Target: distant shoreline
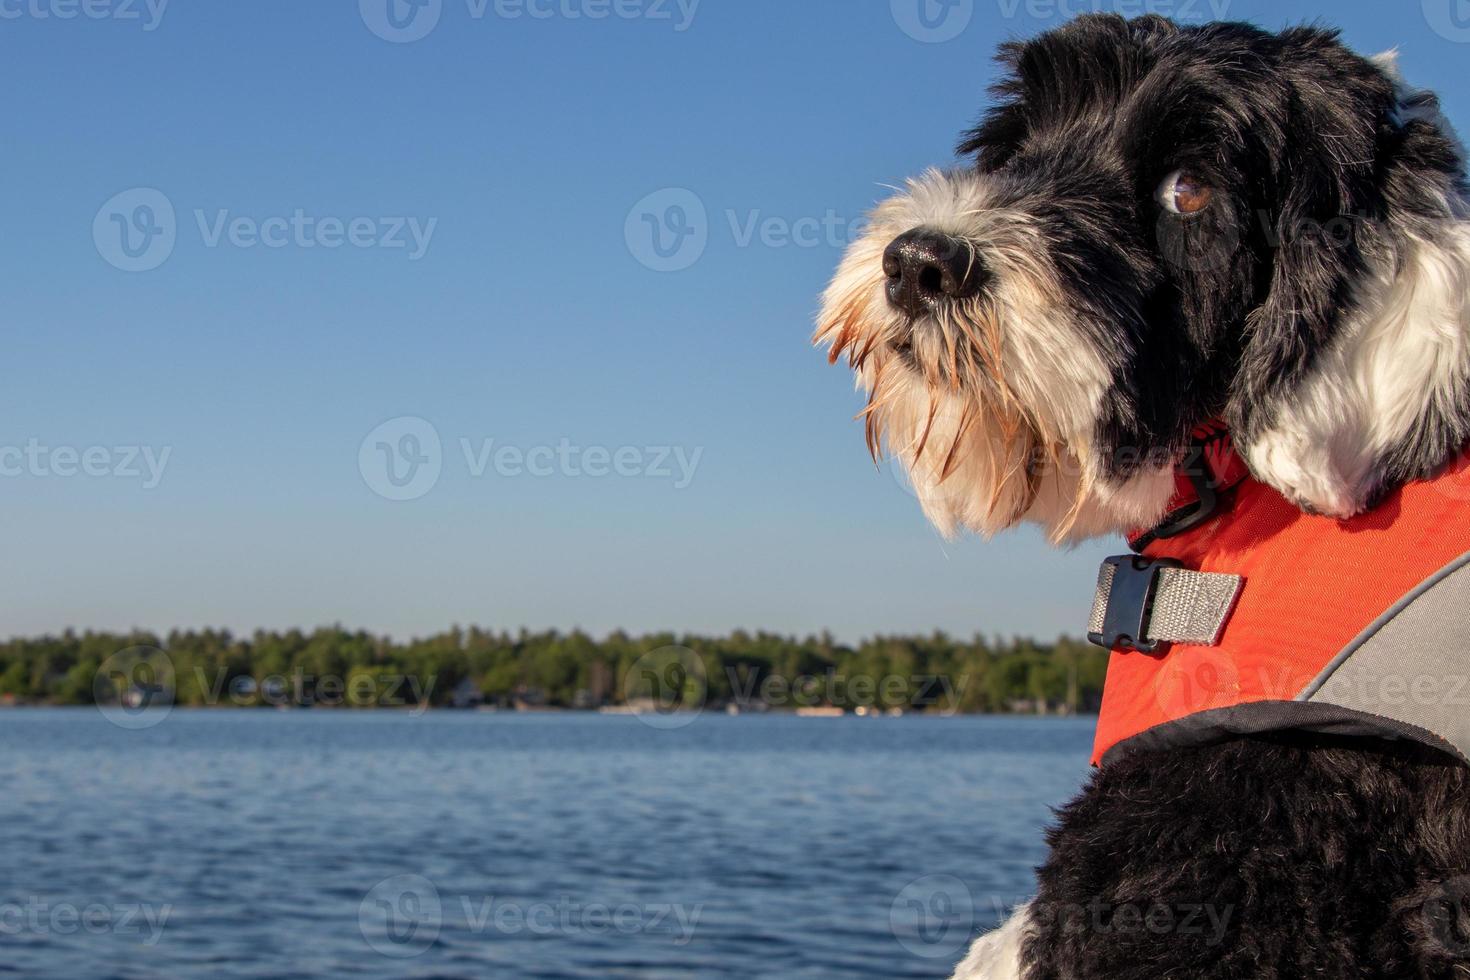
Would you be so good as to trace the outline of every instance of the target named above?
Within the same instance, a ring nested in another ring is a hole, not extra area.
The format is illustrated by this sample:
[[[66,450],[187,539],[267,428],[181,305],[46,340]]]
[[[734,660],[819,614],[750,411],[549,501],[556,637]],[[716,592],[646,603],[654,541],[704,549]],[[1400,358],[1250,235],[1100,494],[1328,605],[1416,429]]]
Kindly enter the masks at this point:
[[[132,708],[116,705],[0,701],[0,714],[57,711],[73,713],[126,711],[141,714],[151,711],[176,711],[197,714],[237,712],[263,715],[270,712],[355,715],[388,714],[474,716],[478,715],[527,718],[545,717],[624,718],[650,719],[689,717],[709,715],[718,717],[823,720],[881,720],[892,721],[910,719],[946,720],[961,719],[1036,719],[1059,720],[1096,719],[1096,712],[1064,713],[910,711],[897,714],[885,713],[861,714],[855,711],[825,712],[808,712],[780,709],[733,712],[720,708],[658,712],[564,708],[545,708],[522,710],[511,708],[463,708],[409,705],[357,707],[339,706],[197,705],[178,704],[160,705],[150,708]]]
[[[334,626],[309,632],[258,632],[243,637],[224,630],[112,633],[74,633],[0,642],[0,704],[109,705],[131,710],[154,704],[231,707],[464,709],[608,711],[652,715],[684,710],[823,714],[1064,715],[1094,713],[1100,705],[1109,654],[1085,642],[1063,638],[1048,644],[1025,638],[954,638],[944,634],[877,637],[851,647],[826,634],[802,638],[740,631],[724,636],[612,634],[599,640],[580,632],[511,633],[457,628],[406,643]]]

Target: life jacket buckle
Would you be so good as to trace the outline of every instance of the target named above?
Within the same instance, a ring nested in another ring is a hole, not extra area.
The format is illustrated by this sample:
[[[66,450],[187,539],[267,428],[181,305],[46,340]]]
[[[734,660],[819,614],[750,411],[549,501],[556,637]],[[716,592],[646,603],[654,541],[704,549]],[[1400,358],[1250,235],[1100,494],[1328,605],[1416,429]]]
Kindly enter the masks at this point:
[[[1182,568],[1182,564],[1172,559],[1151,559],[1131,555],[1108,558],[1105,563],[1114,569],[1101,633],[1089,633],[1089,641],[1108,650],[1156,653],[1167,645],[1162,641],[1148,640],[1148,629],[1160,573],[1167,568]]]
[[[1140,553],[1155,542],[1178,537],[1204,524],[1220,511],[1222,503],[1222,488],[1217,482],[1208,462],[1208,451],[1205,443],[1195,442],[1176,471],[1188,478],[1194,492],[1195,500],[1181,509],[1169,514],[1161,524],[1130,542],[1133,549]]]

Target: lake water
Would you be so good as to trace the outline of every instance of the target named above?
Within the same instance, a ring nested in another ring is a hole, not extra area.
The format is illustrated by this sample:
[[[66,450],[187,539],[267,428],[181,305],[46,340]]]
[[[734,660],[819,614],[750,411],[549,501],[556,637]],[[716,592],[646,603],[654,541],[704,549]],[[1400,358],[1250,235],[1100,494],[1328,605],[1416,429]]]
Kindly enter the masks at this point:
[[[818,719],[704,716],[677,730],[658,730],[633,717],[175,710],[154,727],[125,731],[93,709],[0,711],[0,975],[67,978],[114,977],[946,977],[967,941],[1028,893],[1050,808],[1070,798],[1085,777],[1092,721],[1045,719]]]

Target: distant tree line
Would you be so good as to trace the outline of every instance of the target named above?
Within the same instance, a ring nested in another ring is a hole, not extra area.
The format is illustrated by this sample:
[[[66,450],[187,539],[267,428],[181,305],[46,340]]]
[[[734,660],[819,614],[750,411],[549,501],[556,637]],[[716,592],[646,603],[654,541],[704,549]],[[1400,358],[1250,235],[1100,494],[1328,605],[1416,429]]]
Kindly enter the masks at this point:
[[[837,707],[845,710],[983,713],[1094,711],[1099,703],[1108,656],[1085,642],[1063,639],[1048,644],[1026,639],[956,639],[946,635],[876,637],[851,647],[827,635],[799,639],[762,632],[713,637],[655,634],[637,637],[618,632],[599,640],[579,631],[513,633],[457,628],[426,638],[403,642],[335,627],[312,631],[257,632],[248,637],[221,630],[117,633],[72,633],[0,642],[0,702],[69,705],[162,697],[183,706],[435,706],[553,709],[732,707],[753,710]]]

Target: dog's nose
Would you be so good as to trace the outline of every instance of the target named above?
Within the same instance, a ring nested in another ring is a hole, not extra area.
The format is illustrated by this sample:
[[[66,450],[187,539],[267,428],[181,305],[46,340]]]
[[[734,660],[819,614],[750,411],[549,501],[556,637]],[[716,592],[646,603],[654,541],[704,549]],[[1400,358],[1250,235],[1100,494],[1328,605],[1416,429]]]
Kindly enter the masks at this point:
[[[978,295],[988,278],[988,272],[973,248],[960,239],[930,230],[916,229],[898,237],[884,251],[883,268],[888,280],[887,296],[893,306],[914,318],[930,312],[941,302],[966,299]]]

